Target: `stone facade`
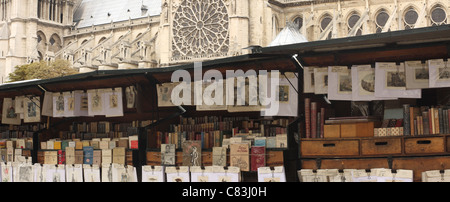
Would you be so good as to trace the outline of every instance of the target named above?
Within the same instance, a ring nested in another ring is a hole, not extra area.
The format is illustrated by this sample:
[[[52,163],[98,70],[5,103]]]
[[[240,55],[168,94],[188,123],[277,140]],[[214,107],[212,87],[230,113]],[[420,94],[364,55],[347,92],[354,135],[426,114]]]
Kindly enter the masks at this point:
[[[102,1],[98,0],[0,0],[0,70],[1,82],[7,81],[7,75],[14,70],[14,66],[42,60],[50,61],[59,58],[69,60],[80,72],[109,69],[152,68],[207,60],[249,53],[248,46],[268,46],[288,22],[294,22],[308,41],[324,40],[328,39],[448,24],[450,16],[450,2],[446,0],[119,0]]]

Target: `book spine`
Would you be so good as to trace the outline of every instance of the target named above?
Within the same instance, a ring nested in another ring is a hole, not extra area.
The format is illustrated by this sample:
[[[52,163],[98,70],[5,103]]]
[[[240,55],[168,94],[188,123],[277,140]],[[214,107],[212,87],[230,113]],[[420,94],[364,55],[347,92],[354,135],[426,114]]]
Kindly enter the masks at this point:
[[[311,102],[311,113],[310,111],[311,117],[311,127],[310,125],[311,131],[311,138],[316,138],[317,136],[316,137],[317,127],[317,103],[315,102]]]
[[[448,117],[447,115],[448,120],[447,123],[449,127],[450,127],[450,110],[449,108],[447,111]],[[448,133],[450,133],[450,128],[449,129]]]
[[[416,135],[416,129],[415,131],[416,125],[417,124],[414,124],[415,119],[416,120],[414,116],[415,116],[414,109],[415,108],[410,106],[409,108],[409,112],[410,126],[410,132],[412,136]]]
[[[321,129],[320,138],[324,138],[324,129],[325,113],[325,108],[321,108],[321,118],[320,127]]]
[[[444,134],[445,133],[444,126],[443,111],[443,109],[442,108],[438,108],[439,120],[439,128],[440,134]]]
[[[311,106],[311,102],[310,98],[305,98],[305,130],[306,138],[311,138]]]
[[[411,134],[411,127],[410,110],[410,105],[408,104],[404,104],[403,107],[403,117],[404,127],[403,125],[404,131],[404,135],[406,136],[410,136]]]
[[[435,133],[433,134],[440,134],[440,130],[439,117],[439,111],[436,107],[434,110],[434,117],[435,127],[434,125],[435,129]]]
[[[448,134],[449,132],[448,117],[448,111],[447,109],[443,109],[443,118],[444,130],[444,134]]]
[[[321,136],[321,112],[318,112],[317,115],[317,127],[316,134],[316,138],[320,138]]]
[[[429,129],[429,117],[428,113],[429,113],[428,111],[424,111],[422,112],[423,122],[423,126],[424,134],[430,134]]]

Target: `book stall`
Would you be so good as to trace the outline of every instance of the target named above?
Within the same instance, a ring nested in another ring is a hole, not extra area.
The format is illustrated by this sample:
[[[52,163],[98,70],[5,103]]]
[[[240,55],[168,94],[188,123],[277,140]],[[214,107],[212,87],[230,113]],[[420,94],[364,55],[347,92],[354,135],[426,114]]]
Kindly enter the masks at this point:
[[[283,104],[291,108],[277,114],[261,114],[262,105],[251,106],[243,104],[227,105],[216,105],[172,104],[170,94],[176,86],[171,77],[176,70],[195,71],[193,64],[157,69],[104,70],[45,80],[36,80],[0,85],[0,96],[2,100],[2,137],[0,141],[2,178],[4,182],[170,182],[239,182],[265,180],[257,176],[275,172],[280,176],[266,181],[286,181],[285,162],[285,154],[293,148],[297,152],[298,146],[288,144],[289,127],[296,126],[297,106],[295,101],[298,95],[293,88],[299,83],[297,77],[292,73],[296,71],[289,58],[277,59],[248,55],[202,63],[204,71],[212,69],[224,72],[230,69],[280,70],[282,77],[280,81],[283,86]],[[248,93],[249,85],[244,81],[239,88]],[[297,168],[291,167],[290,172],[295,174]],[[249,94],[244,102],[249,102]],[[234,85],[229,93],[236,89]],[[267,85],[267,78],[263,85]],[[293,84],[286,80],[291,79]],[[295,157],[290,161],[296,161]]]
[[[450,157],[448,145],[449,123],[449,82],[448,77],[450,49],[450,26],[445,25],[435,27],[407,30],[290,45],[280,47],[262,48],[262,54],[293,54],[300,68],[299,77],[304,79],[299,89],[304,91],[299,99],[301,114],[304,118],[299,125],[300,131],[298,180],[302,182],[320,182],[405,181],[410,182],[447,181],[448,168]]]

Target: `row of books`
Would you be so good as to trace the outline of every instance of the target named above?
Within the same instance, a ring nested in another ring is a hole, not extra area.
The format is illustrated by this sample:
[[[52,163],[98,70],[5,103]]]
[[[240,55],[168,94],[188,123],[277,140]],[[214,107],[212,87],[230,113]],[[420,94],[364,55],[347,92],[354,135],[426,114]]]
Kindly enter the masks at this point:
[[[68,147],[72,147],[80,151],[84,147],[93,147],[93,149],[113,149],[117,147],[122,147],[128,149],[138,149],[138,136],[130,136],[123,138],[116,138],[112,139],[108,138],[95,138],[91,140],[69,139],[65,140],[57,139],[52,139],[45,141],[40,142],[40,149],[45,150],[64,150]]]
[[[63,164],[83,164],[96,165],[101,166],[102,163],[115,163],[125,165],[126,161],[126,151],[125,147],[116,147],[112,149],[102,149],[96,150],[91,146],[87,146],[82,148],[82,150],[76,150],[75,147],[66,147],[63,151],[62,149],[50,151],[42,151],[38,157],[37,161],[42,164],[48,164],[52,165]]]
[[[154,122],[156,121],[152,120],[146,120],[144,121],[135,121],[128,123],[115,123],[107,121],[93,122],[80,122],[82,123],[75,122],[71,124],[69,131],[73,132],[92,133],[108,133],[112,131],[116,132],[131,133],[133,133],[129,135],[134,135],[132,134],[137,132],[137,128],[141,127],[145,127],[149,125]]]
[[[35,132],[43,129],[47,127],[46,126],[44,123],[40,123],[36,124],[32,124],[16,125],[11,125],[13,124],[7,125],[0,125],[0,131],[4,132],[5,131],[26,131]]]
[[[427,106],[415,107],[408,105],[403,105],[404,119],[403,118],[404,135],[413,135],[440,134],[450,134],[450,129],[449,127],[450,123],[450,110],[448,106]]]
[[[324,132],[325,112],[325,108],[319,108],[317,102],[312,102],[310,98],[305,98],[305,137],[308,138],[323,138],[324,136]]]
[[[0,139],[6,139],[23,138],[32,138],[34,133],[33,131],[28,131],[8,130],[0,133]]]
[[[156,132],[156,148],[161,148],[161,144],[174,144],[177,149],[181,149],[182,142],[192,140],[196,140],[201,141],[202,148],[206,149],[210,149],[214,147],[222,146],[223,139],[231,137],[231,133],[226,131],[220,130],[213,131],[196,133],[198,132],[185,132],[187,131],[179,132]]]
[[[31,138],[21,138],[17,139],[0,139],[0,149],[9,148],[29,149],[33,149],[33,139]]]

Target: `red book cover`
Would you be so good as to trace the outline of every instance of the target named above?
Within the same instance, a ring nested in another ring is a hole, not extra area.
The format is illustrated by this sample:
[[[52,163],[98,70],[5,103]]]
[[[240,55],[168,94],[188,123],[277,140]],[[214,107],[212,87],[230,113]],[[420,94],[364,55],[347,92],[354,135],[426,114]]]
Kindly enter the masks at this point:
[[[311,138],[316,138],[317,136],[317,103],[315,102],[311,102],[311,127],[310,125],[311,131]]]
[[[310,114],[311,114],[310,110],[310,106],[311,102],[310,98],[305,98],[305,130],[306,138],[311,138],[311,124],[310,120],[311,120]]]
[[[131,149],[138,149],[138,140],[132,140],[130,141],[131,145],[130,144]]]
[[[320,128],[321,126],[320,131],[320,138],[324,138],[324,126],[325,112],[325,108],[321,108],[321,114],[320,112],[321,116],[321,117],[320,121],[321,119]]]
[[[263,146],[252,146],[251,149],[251,171],[258,171],[256,170],[260,167],[265,167],[266,163],[265,152],[265,147]]]
[[[58,164],[65,164],[65,151],[61,150],[58,150]]]

